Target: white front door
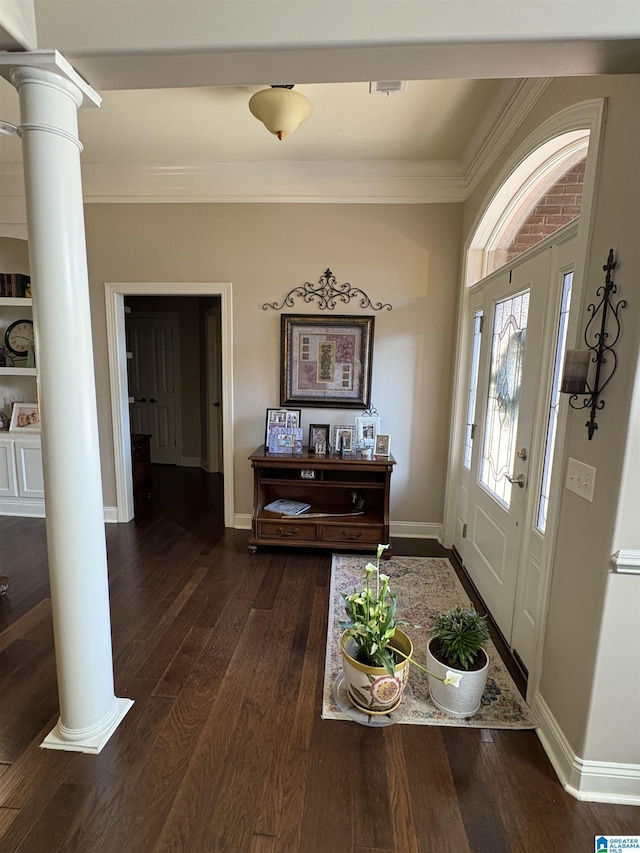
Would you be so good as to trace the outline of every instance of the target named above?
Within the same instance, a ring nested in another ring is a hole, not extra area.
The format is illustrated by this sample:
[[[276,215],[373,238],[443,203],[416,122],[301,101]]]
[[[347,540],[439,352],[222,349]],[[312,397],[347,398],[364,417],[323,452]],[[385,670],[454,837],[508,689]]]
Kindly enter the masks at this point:
[[[484,294],[484,323],[478,369],[478,404],[476,410],[476,426],[468,480],[467,527],[463,559],[465,567],[505,638],[511,641],[516,591],[529,484],[529,465],[541,359],[542,339],[551,252],[550,248],[479,286]]]
[[[127,350],[131,355],[128,361],[128,372],[131,432],[150,434],[151,463],[172,464],[177,463],[176,429],[175,358],[174,321],[170,318],[157,318],[141,317],[131,314],[126,320]]]

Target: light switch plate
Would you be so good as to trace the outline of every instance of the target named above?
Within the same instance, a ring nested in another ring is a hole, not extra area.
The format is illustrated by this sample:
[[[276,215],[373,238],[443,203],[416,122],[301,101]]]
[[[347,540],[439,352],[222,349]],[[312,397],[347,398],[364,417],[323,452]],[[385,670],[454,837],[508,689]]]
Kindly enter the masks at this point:
[[[569,457],[567,468],[566,488],[588,501],[593,502],[596,473],[596,468]]]

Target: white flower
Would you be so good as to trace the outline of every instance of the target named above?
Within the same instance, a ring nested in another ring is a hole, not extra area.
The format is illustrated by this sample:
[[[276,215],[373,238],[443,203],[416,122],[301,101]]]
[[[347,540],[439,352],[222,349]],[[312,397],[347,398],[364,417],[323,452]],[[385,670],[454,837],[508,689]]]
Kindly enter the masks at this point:
[[[383,545],[384,544],[379,544],[377,550],[377,558],[378,562],[379,562],[383,552],[391,546],[389,544]]]
[[[462,674],[457,673],[447,670],[443,683],[457,688],[462,678]]]

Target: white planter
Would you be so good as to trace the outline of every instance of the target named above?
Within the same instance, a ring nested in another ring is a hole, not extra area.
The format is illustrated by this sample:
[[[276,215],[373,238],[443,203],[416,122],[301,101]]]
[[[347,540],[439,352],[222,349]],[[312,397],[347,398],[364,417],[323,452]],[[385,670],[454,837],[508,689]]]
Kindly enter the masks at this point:
[[[408,660],[404,660],[396,665],[393,677],[382,667],[373,667],[360,663],[356,658],[358,648],[354,639],[343,633],[341,640],[344,679],[349,699],[356,708],[372,715],[385,715],[398,708],[408,680],[410,666]],[[395,634],[390,643],[410,658],[413,648],[410,638],[397,628]]]
[[[437,708],[455,718],[463,718],[470,717],[479,710],[487,679],[489,661],[485,651],[485,665],[482,669],[474,671],[461,670],[445,666],[431,653],[430,647],[435,638],[431,638],[427,646],[427,669],[443,679],[448,671],[461,675],[461,679],[457,688],[451,685],[446,685],[441,681],[430,676],[428,678],[430,696]]]

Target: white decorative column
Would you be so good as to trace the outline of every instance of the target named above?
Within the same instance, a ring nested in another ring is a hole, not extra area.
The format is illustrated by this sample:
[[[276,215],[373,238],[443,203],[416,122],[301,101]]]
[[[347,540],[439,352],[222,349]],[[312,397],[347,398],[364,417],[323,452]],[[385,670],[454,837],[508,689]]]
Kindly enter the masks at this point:
[[[0,56],[0,71],[19,91],[30,261],[41,418],[48,557],[60,710],[59,722],[41,745],[47,748],[99,753],[133,703],[114,696],[114,687],[106,548],[82,192],[77,111],[82,104],[98,106],[101,99],[55,50]]]

